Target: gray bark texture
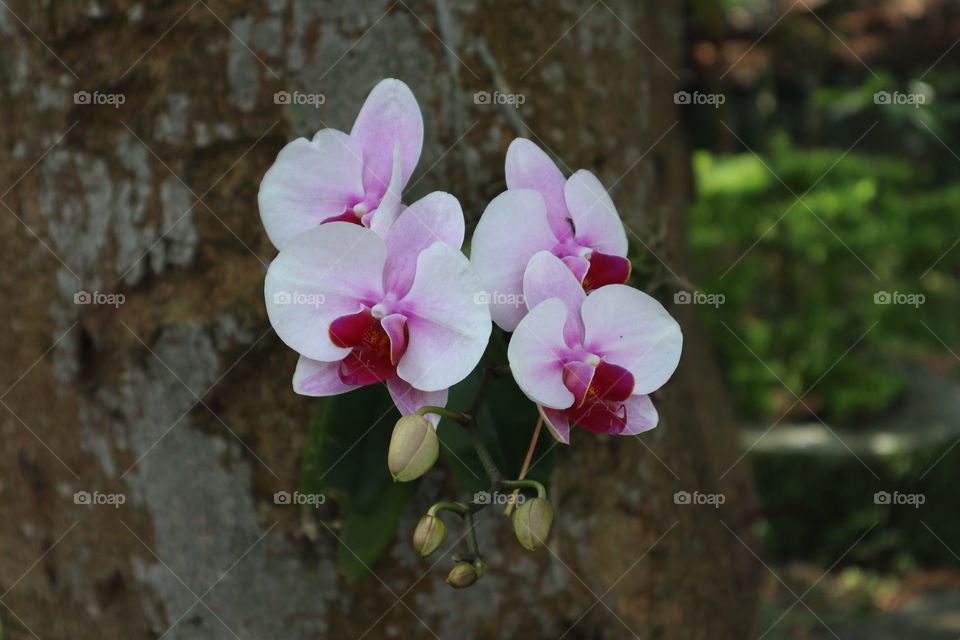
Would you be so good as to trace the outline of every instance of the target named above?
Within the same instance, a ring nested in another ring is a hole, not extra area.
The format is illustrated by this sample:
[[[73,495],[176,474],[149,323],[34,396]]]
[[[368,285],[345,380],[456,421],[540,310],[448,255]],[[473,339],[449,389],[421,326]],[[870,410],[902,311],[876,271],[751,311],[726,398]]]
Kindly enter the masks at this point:
[[[639,260],[655,273],[684,274],[684,209],[693,187],[674,94],[682,68],[683,16],[680,5],[656,0],[548,1],[465,0],[273,1],[7,0],[0,10],[0,238],[2,242],[0,368],[0,620],[3,639],[453,638],[744,638],[752,628],[759,562],[752,554],[753,495],[716,365],[689,305],[672,308],[687,339],[679,372],[655,398],[663,418],[659,428],[638,438],[595,437],[582,431],[559,453],[552,495],[558,512],[550,550],[523,551],[501,518],[484,518],[480,534],[488,540],[487,575],[470,590],[454,591],[443,582],[449,564],[418,559],[408,539],[424,508],[454,488],[440,469],[420,483],[393,545],[370,574],[351,586],[336,572],[337,506],[328,503],[317,513],[273,504],[274,491],[296,489],[301,451],[317,403],[290,391],[296,356],[269,329],[262,296],[264,270],[274,254],[259,221],[256,199],[260,179],[284,143],[327,126],[347,130],[371,86],[388,75],[407,81],[419,99],[426,121],[426,147],[408,201],[438,188],[459,196],[471,222],[503,187],[503,152],[521,134],[556,152],[567,167],[593,169],[612,191]],[[724,493],[722,508],[674,504],[676,490]],[[275,105],[273,93],[283,90],[325,95],[321,107]],[[476,91],[523,94],[522,106],[474,104]],[[76,504],[77,491],[124,495],[122,506]],[[93,305],[74,302],[79,291],[101,294]],[[112,93],[124,96],[122,105],[92,103]],[[123,294],[123,304],[96,304],[107,294]],[[79,90],[102,96],[78,105]],[[658,295],[667,299],[677,287],[659,286]]]

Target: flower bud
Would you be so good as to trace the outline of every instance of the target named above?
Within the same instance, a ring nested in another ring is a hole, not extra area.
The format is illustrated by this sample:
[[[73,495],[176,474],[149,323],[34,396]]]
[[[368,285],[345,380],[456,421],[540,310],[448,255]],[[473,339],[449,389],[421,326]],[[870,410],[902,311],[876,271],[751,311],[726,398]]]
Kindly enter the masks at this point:
[[[554,515],[554,510],[550,501],[542,497],[537,497],[526,501],[514,512],[513,519],[515,533],[521,545],[530,550],[536,550],[545,544],[549,534]]]
[[[439,517],[427,514],[421,518],[413,534],[413,546],[419,552],[422,557],[428,556],[436,550],[443,542],[447,535],[447,531],[446,527]]]
[[[446,582],[454,588],[465,588],[471,586],[477,581],[479,574],[477,570],[472,564],[463,562],[455,565],[446,578]]]
[[[433,426],[426,418],[417,414],[409,414],[401,417],[394,429],[388,451],[388,466],[395,481],[407,482],[421,476],[433,466],[439,454],[439,441]]]

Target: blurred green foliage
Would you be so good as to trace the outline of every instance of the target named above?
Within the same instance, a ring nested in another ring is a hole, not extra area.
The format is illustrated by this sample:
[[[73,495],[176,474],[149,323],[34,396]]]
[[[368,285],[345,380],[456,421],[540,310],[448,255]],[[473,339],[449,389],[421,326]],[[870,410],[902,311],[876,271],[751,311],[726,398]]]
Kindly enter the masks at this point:
[[[960,182],[944,182],[935,166],[891,155],[870,155],[833,149],[800,150],[783,135],[773,136],[763,157],[749,153],[722,156],[698,151],[693,160],[699,190],[690,214],[690,235],[694,283],[707,293],[724,295],[726,301],[717,308],[700,307],[727,369],[739,415],[751,419],[767,419],[795,402],[780,380],[800,396],[813,387],[805,402],[825,420],[847,422],[887,407],[902,388],[902,382],[886,364],[898,354],[918,346],[941,350],[959,337],[956,317],[960,247],[951,247],[960,236]],[[922,304],[876,304],[875,297],[884,293],[924,296]]]
[[[960,461],[960,446],[945,452],[942,443],[907,452],[882,456],[815,456],[803,453],[766,453],[752,458],[763,518],[760,527],[765,549],[773,561],[780,562],[800,558],[829,566],[842,557],[845,564],[860,564],[882,569],[909,570],[919,565],[956,565],[955,543],[960,537],[960,523],[956,516],[959,500],[956,490],[956,470]],[[906,503],[896,504],[875,499],[877,491],[922,496],[919,506]],[[862,535],[863,539],[851,549],[852,544]],[[875,480],[865,465],[880,478]]]

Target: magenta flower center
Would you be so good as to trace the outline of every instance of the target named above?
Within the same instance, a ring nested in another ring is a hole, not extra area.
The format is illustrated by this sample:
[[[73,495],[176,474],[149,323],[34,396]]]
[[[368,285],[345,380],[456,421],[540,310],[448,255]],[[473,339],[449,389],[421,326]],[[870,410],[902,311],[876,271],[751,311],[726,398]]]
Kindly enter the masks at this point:
[[[380,304],[373,307],[366,307],[357,313],[339,317],[330,324],[329,333],[332,342],[339,347],[351,349],[350,353],[340,362],[339,376],[344,383],[355,385],[368,385],[396,377],[396,366],[406,349],[408,335],[405,316],[398,314],[384,314]]]
[[[606,362],[593,354],[579,361],[570,361],[565,364],[563,370],[563,384],[575,395],[575,403],[565,411],[568,418],[584,429],[599,433],[621,433],[627,424],[626,408],[624,403],[630,396],[634,387],[634,378],[628,370]]]

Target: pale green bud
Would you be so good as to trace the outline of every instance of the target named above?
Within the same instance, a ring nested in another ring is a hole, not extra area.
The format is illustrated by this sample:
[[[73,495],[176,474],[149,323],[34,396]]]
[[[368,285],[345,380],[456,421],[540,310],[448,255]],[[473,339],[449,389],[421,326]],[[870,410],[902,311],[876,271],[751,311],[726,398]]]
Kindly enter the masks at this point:
[[[439,440],[432,424],[424,417],[416,414],[401,416],[394,429],[388,451],[388,467],[395,481],[405,482],[418,478],[431,468],[436,461],[439,453]]]
[[[550,532],[554,515],[554,508],[547,498],[537,497],[526,501],[514,512],[513,521],[515,533],[521,545],[530,550],[536,550],[545,544]]]
[[[413,535],[413,546],[419,552],[422,557],[428,556],[436,550],[443,542],[447,536],[447,531],[446,527],[439,517],[427,514],[423,516],[418,523]]]
[[[463,562],[455,565],[446,578],[446,582],[451,586],[455,588],[465,588],[474,584],[477,580],[479,576],[477,568],[472,564]]]

